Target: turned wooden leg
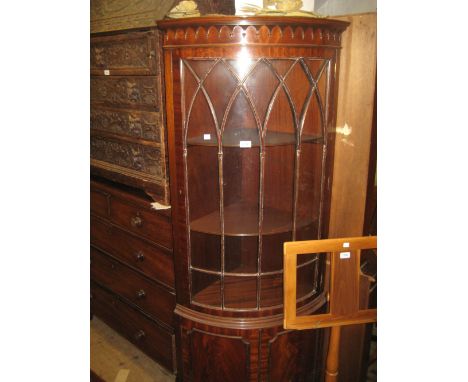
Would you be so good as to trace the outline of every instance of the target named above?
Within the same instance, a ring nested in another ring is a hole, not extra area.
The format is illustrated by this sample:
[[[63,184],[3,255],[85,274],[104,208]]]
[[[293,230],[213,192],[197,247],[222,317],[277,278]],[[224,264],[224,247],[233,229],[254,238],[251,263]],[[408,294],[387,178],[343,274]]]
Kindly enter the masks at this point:
[[[338,382],[339,354],[340,342],[341,326],[332,326],[331,329],[328,352],[327,357],[326,363],[325,382]]]

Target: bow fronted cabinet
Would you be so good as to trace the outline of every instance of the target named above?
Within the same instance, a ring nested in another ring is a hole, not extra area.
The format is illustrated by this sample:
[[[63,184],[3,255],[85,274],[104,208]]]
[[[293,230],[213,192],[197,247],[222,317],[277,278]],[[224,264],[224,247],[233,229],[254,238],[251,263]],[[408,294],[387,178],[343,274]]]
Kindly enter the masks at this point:
[[[324,329],[295,332],[283,329],[283,242],[328,238],[334,149],[334,137],[341,34],[349,24],[340,21],[301,17],[246,17],[226,16],[161,21],[165,92],[165,111],[167,127],[176,291],[176,328],[178,379],[187,381],[320,381],[323,377],[326,347]],[[323,311],[327,305],[326,264],[324,258],[312,254],[302,256],[297,264],[297,313],[306,314]]]

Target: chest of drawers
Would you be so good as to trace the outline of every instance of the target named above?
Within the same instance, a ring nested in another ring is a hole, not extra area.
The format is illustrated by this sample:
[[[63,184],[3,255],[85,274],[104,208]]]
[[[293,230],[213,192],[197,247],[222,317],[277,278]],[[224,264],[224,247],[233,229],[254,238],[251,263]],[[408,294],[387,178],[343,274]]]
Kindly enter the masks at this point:
[[[151,206],[151,201],[143,192],[94,178],[91,182],[91,274],[92,312],[102,319],[170,371],[175,372],[176,368],[175,363],[174,310],[175,306],[174,273],[172,251],[172,229],[169,211],[154,211]]]

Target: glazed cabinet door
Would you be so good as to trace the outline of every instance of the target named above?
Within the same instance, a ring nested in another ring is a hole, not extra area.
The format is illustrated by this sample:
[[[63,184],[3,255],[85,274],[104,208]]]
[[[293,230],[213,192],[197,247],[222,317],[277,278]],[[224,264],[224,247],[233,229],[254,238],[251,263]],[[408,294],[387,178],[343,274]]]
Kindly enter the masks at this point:
[[[251,59],[247,56],[235,59],[217,58],[189,58],[180,60],[183,115],[183,164],[187,198],[186,203],[189,224],[187,231],[190,267],[190,300],[192,304],[215,309],[241,311],[279,308],[282,303],[282,246],[284,241],[314,239],[319,238],[322,226],[322,211],[326,154],[326,112],[329,102],[329,83],[331,59],[315,57],[283,58],[256,57]],[[307,299],[321,292],[319,270],[323,266],[315,255],[300,262],[299,276],[301,280],[300,299]]]

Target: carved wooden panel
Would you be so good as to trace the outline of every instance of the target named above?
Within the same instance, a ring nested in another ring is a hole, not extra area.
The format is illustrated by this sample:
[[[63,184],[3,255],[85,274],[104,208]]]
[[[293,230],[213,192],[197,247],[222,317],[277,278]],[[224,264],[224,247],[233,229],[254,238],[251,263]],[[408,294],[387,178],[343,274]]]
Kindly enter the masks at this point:
[[[91,38],[91,87],[90,91],[91,105],[90,119],[91,131],[91,166],[93,174],[134,187],[144,189],[152,198],[165,204],[169,203],[166,160],[164,113],[161,107],[162,96],[161,64],[159,31],[153,27],[134,31],[125,31],[118,33],[107,33],[93,34]],[[131,12],[136,13],[147,10],[147,6],[158,7],[146,1],[125,3],[107,0],[94,2],[94,6],[98,6],[101,16],[113,14],[117,18]]]
[[[151,76],[128,76],[124,77],[116,76],[110,76],[98,77],[91,77],[91,101],[102,103],[107,105],[143,107],[147,109],[152,109],[158,111],[160,108],[158,90],[158,78]]]
[[[96,106],[91,109],[90,116],[92,129],[139,138],[150,140],[162,143],[164,135],[161,131],[163,128],[161,116],[159,112],[150,112],[134,110],[128,110],[105,108]]]
[[[156,25],[156,21],[162,19],[167,12],[172,8],[177,1],[173,0],[140,0],[136,1],[120,0],[91,0],[91,33],[132,28],[154,26]]]
[[[110,36],[94,37],[91,40],[91,53],[90,51],[91,71],[94,74],[105,74],[103,70],[108,70],[108,74],[114,75],[119,74],[156,74],[158,67],[155,59],[157,54],[155,38],[157,37],[157,31],[148,31],[144,32],[137,32]]]
[[[240,337],[216,335],[194,329],[187,333],[190,343],[190,363],[197,366],[190,368],[191,381],[216,382],[236,382],[249,380],[249,371],[250,344]]]
[[[162,163],[160,148],[146,146],[134,143],[113,141],[94,135],[91,139],[91,158],[103,161],[151,175],[158,177],[165,177],[165,163]]]

